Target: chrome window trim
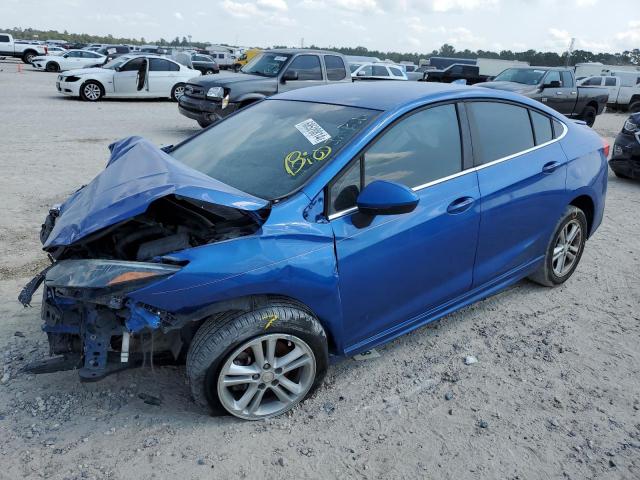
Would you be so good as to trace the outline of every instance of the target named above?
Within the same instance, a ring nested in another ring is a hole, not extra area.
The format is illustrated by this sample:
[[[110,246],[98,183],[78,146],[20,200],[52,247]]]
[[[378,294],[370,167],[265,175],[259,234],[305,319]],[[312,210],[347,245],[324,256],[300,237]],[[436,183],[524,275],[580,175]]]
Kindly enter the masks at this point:
[[[560,136],[544,143],[514,154],[465,170],[456,173],[412,188],[415,193],[424,189],[452,179],[474,172],[476,172],[483,169],[540,149],[562,140],[568,132],[568,128],[566,124],[554,117],[550,118],[557,120],[563,127],[563,131]],[[355,206],[329,215],[328,220],[330,221],[352,213],[357,211],[357,206]]]

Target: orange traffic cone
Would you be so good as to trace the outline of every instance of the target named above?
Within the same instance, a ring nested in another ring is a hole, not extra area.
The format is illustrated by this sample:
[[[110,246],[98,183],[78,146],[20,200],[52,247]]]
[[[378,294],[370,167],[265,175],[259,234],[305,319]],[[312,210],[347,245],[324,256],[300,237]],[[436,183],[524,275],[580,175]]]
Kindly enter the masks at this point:
[[[18,65],[18,70],[17,68],[18,73],[22,73],[22,65],[20,62]]]

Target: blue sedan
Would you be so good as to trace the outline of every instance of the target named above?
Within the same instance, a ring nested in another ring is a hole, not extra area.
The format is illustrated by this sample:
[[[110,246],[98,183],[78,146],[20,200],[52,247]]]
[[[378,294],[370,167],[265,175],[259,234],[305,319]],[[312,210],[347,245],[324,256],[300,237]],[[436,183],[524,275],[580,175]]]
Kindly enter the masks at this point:
[[[430,83],[365,82],[296,90],[272,97],[243,110],[175,146],[161,149],[135,136],[111,145],[111,157],[104,171],[60,206],[50,210],[40,237],[54,263],[25,287],[19,299],[27,305],[34,291],[44,282],[42,317],[54,358],[31,366],[34,372],[76,367],[82,380],[97,380],[117,370],[141,365],[149,351],[156,361],[185,361],[193,398],[208,409],[251,420],[282,414],[301,401],[321,383],[331,359],[364,352],[503,289],[526,277],[550,288],[567,281],[578,267],[586,242],[602,222],[607,184],[607,146],[591,129],[525,97],[496,90]]]

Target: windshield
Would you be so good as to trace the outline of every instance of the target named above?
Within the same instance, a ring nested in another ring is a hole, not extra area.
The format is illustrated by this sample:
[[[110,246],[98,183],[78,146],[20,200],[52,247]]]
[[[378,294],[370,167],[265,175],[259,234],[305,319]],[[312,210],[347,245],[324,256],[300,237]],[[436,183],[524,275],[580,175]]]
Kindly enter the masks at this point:
[[[350,69],[351,73],[353,73],[363,64],[361,63],[350,63]]]
[[[512,68],[504,71],[495,77],[493,81],[502,81],[513,82],[528,85],[539,85],[546,72],[545,70],[533,69],[520,69]]]
[[[255,57],[244,66],[240,71],[244,73],[258,75],[268,77],[276,77],[291,55],[276,53],[263,53]]]
[[[120,56],[108,62],[100,68],[113,69],[114,69],[121,66],[127,61],[131,59],[133,57],[124,56]]]
[[[235,114],[171,151],[172,156],[193,168],[242,191],[264,199],[271,200],[283,197],[298,189],[316,172],[335,157],[338,151],[343,147],[374,118],[378,115],[379,111],[352,107],[296,101],[266,100]]]

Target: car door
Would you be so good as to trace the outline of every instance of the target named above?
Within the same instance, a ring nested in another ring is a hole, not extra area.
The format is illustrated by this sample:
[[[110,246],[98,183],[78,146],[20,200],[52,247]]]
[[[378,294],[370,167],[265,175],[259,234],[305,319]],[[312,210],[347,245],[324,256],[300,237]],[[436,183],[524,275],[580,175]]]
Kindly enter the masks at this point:
[[[288,80],[284,83],[280,82],[278,88],[279,92],[287,91],[299,88],[325,84],[319,56],[314,54],[303,54],[295,57],[287,67],[282,75],[286,75],[286,72],[291,71],[297,72],[298,80]]]
[[[177,81],[176,76],[180,69],[179,65],[173,62],[163,58],[150,57],[149,62],[148,87],[148,93],[150,96],[165,97],[169,97],[173,86]]]
[[[618,97],[620,90],[620,84],[619,80],[615,77],[611,76],[606,76],[608,77],[603,77],[604,85],[607,90],[609,95],[607,103],[610,104],[617,104],[619,100]]]
[[[98,54],[91,52],[87,51],[83,51],[81,54],[81,64],[83,68],[94,65],[102,63],[104,61],[102,57]]]
[[[78,69],[83,67],[82,58],[82,51],[72,51],[65,54],[59,60],[61,70],[69,70]]]
[[[559,143],[555,141],[562,132],[554,132],[552,119],[545,114],[518,104],[495,101],[476,101],[467,103],[467,110],[473,142],[474,161],[477,169],[481,196],[481,222],[474,278],[474,287],[487,284],[530,267],[543,256],[554,228],[565,208],[566,158]]]
[[[424,314],[467,292],[472,284],[472,275],[479,225],[479,191],[476,172],[463,169],[463,154],[470,155],[468,144],[463,149],[461,139],[469,136],[461,132],[458,109],[454,103],[430,107],[408,114],[387,129],[334,180],[328,189],[329,219],[334,232],[345,336],[349,345],[348,350],[355,351],[371,342],[390,338],[426,318]],[[355,202],[361,188],[376,180],[394,181],[414,189],[420,200],[415,210],[405,214],[368,217],[356,211]]]
[[[543,80],[543,89],[541,93],[541,101],[558,112],[568,115],[572,114],[575,101],[575,97],[571,103],[571,95],[572,87],[563,87],[562,79],[559,71],[555,70],[548,71]]]
[[[118,96],[147,96],[146,86],[147,84],[147,76],[148,62],[145,57],[137,57],[130,60],[120,67],[120,69],[114,73],[114,94]]]

